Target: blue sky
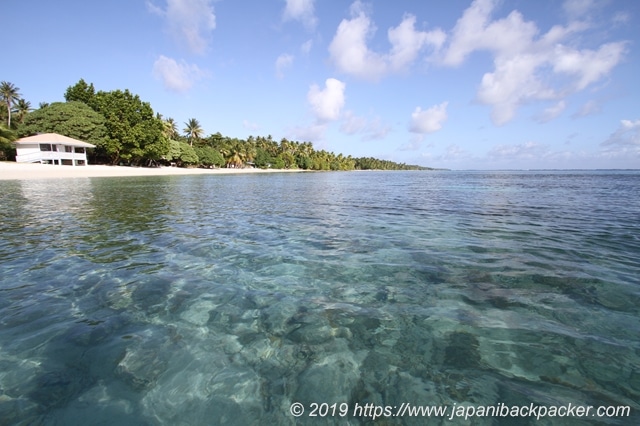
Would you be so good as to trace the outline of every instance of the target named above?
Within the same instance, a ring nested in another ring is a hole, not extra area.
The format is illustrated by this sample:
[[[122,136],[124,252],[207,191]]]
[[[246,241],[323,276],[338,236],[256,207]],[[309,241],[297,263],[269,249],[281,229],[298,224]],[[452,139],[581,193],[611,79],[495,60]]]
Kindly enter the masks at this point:
[[[640,80],[634,75],[640,68],[640,3],[635,0],[501,0],[450,1],[206,0],[66,0],[48,1],[26,0],[3,3],[3,34],[9,34],[9,52],[2,54],[0,80],[12,82],[35,108],[41,102],[63,101],[64,90],[82,78],[100,90],[130,89],[165,117],[173,117],[182,127],[189,118],[198,118],[206,134],[216,133],[239,138],[257,135],[313,142],[314,147],[354,156],[369,156],[420,165],[457,169],[602,168],[640,168]]]

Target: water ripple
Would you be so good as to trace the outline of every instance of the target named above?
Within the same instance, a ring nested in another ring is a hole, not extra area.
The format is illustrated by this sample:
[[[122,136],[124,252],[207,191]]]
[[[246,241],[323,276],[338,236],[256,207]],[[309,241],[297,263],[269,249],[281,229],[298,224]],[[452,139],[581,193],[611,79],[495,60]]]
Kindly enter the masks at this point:
[[[93,179],[0,182],[0,366],[0,417],[24,424],[75,423],[91,409],[96,422],[117,419],[134,424],[208,424],[227,420],[236,424],[293,423],[287,408],[292,401],[394,404],[520,404],[629,405],[638,421],[640,389],[640,175],[636,172],[371,172]],[[628,419],[608,419],[613,423],[628,423]]]

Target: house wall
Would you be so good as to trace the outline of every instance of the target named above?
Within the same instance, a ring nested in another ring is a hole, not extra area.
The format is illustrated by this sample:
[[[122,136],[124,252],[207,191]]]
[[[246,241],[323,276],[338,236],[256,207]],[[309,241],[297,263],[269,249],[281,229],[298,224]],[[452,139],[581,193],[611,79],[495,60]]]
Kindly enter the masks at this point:
[[[16,162],[42,162],[61,165],[88,165],[85,148],[78,148],[61,144],[32,143],[34,144],[24,144],[16,145]],[[42,150],[40,145],[51,145],[51,150]],[[82,152],[77,152],[77,150]]]
[[[39,159],[40,148],[38,143],[34,143],[32,144],[24,144],[16,145],[16,162],[34,162],[33,158]]]

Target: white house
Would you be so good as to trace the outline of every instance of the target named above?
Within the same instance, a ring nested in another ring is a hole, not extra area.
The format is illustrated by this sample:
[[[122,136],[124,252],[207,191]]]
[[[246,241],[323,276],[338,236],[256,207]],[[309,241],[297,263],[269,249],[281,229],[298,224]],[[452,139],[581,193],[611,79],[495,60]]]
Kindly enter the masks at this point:
[[[37,162],[45,164],[64,165],[87,165],[86,148],[95,148],[95,145],[91,144],[58,134],[54,133],[46,133],[22,138],[14,142],[16,146],[16,162],[25,163],[32,163]]]

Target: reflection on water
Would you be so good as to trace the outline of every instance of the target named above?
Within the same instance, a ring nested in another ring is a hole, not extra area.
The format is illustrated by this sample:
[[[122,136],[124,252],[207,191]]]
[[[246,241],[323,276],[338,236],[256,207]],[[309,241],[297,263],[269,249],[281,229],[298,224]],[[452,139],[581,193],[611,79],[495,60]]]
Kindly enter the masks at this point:
[[[640,174],[632,172],[477,173],[364,172],[293,174],[7,181],[0,183],[0,415],[0,424],[80,424],[91,418],[98,424],[295,424],[289,410],[291,402],[319,402],[399,406],[406,402],[418,405],[629,405],[633,418],[566,419],[581,424],[635,424],[639,418],[640,376],[640,185]],[[475,418],[473,424],[501,424],[513,419]],[[404,424],[424,424],[425,418],[385,418]],[[370,424],[371,420],[351,417],[343,422]]]

